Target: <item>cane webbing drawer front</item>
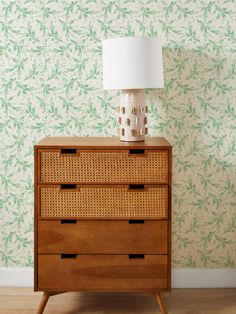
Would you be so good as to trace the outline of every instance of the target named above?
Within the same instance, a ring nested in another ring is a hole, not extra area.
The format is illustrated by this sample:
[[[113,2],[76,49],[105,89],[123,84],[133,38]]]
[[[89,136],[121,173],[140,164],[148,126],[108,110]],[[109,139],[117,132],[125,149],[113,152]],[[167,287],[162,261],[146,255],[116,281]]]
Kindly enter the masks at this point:
[[[60,189],[60,186],[47,186],[39,187],[40,203],[40,213],[41,217],[57,217],[73,217],[82,218],[86,217],[93,218],[126,218],[133,217],[162,218],[167,218],[168,210],[168,186],[161,186],[155,185],[145,186],[144,190],[129,190],[129,186],[98,186],[88,185],[86,186],[81,186],[77,191],[64,191]]]
[[[70,182],[81,183],[138,183],[168,183],[168,150],[147,150],[142,154],[131,154],[129,150],[108,150],[104,151],[92,150],[78,150],[76,154],[61,154],[62,150],[40,151],[40,173],[39,178],[41,183],[66,183]]]
[[[39,288],[46,289],[67,290],[131,290],[136,289],[148,290],[167,289],[167,255],[146,255],[135,258],[129,255],[73,255],[69,256],[63,255],[39,255],[38,260],[38,284]]]
[[[79,254],[168,254],[168,248],[167,233],[168,231],[168,220],[122,220],[118,221],[114,220],[108,220],[104,221],[100,220],[40,220],[38,224],[38,252],[44,254],[54,254],[69,253],[73,252]]]

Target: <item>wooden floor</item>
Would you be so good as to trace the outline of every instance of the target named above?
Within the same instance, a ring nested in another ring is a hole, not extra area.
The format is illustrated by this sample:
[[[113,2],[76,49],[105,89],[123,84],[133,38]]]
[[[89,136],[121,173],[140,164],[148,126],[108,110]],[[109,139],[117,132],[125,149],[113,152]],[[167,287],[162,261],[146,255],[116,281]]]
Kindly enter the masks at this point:
[[[141,294],[113,293],[68,293],[56,296],[50,299],[44,314],[136,314],[155,314],[160,313],[159,309],[153,297],[149,295]],[[172,293],[167,293],[163,294],[167,309],[169,314],[175,313],[182,314],[236,314],[236,289],[173,289]],[[0,287],[0,314],[31,314],[35,313],[40,300],[41,293],[35,293],[29,288],[12,288]]]

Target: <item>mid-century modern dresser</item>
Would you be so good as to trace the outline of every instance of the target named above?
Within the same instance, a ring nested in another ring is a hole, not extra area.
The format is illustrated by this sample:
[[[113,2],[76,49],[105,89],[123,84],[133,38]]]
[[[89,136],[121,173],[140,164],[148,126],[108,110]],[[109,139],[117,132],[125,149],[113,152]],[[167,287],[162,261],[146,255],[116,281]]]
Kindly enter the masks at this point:
[[[42,313],[48,300],[49,296],[69,291],[108,291],[147,292],[155,295],[160,306],[162,313],[166,312],[160,293],[171,289],[171,171],[172,149],[170,144],[163,138],[147,138],[145,142],[122,142],[117,138],[46,137],[35,145],[35,266],[34,291],[45,291],[37,313]]]

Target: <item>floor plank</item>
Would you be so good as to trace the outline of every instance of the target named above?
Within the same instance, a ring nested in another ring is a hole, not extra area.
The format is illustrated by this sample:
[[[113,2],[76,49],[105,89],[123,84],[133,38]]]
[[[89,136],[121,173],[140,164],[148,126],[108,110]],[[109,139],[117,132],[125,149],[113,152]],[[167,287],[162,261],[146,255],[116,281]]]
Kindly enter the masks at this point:
[[[154,297],[144,294],[112,293],[77,293],[73,292],[51,297],[44,313],[47,314],[121,314],[155,314],[160,313],[159,309],[155,301]],[[236,314],[236,289],[173,289],[172,293],[164,293],[163,296],[169,314]],[[31,314],[35,313],[41,297],[41,293],[34,293],[31,288],[0,287],[0,314]]]

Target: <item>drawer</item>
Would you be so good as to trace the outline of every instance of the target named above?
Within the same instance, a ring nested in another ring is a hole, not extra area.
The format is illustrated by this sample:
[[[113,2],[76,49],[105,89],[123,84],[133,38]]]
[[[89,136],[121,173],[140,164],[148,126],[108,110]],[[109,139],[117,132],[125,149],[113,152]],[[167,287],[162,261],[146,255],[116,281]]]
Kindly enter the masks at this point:
[[[168,233],[168,220],[158,221],[131,220],[125,221],[88,221],[84,220],[80,221],[76,220],[38,220],[38,253],[55,254],[68,253],[73,252],[79,254],[126,254],[130,253],[143,254],[167,254],[168,242],[167,243]]]
[[[38,289],[55,291],[59,290],[63,291],[84,290],[118,290],[127,291],[135,289],[146,290],[150,290],[167,289],[167,266],[168,262],[167,255],[146,255],[142,256],[128,255],[70,255],[38,255]]]
[[[123,219],[136,218],[143,218],[158,219],[167,218],[168,210],[168,185],[131,185],[127,186],[123,185],[84,185],[80,186],[72,185],[47,185],[45,186],[39,186],[39,215],[43,218],[91,218],[110,219],[119,218]]]
[[[95,150],[58,149],[50,150],[39,150],[39,182],[42,183],[125,183],[168,183],[168,150]]]

